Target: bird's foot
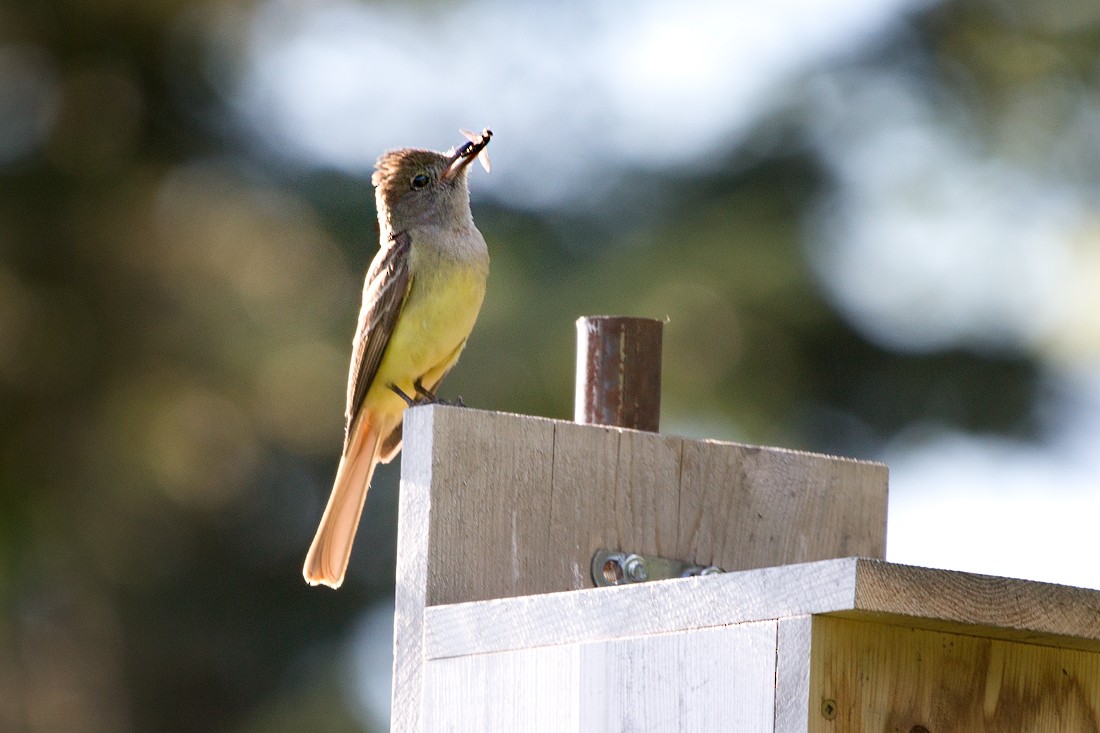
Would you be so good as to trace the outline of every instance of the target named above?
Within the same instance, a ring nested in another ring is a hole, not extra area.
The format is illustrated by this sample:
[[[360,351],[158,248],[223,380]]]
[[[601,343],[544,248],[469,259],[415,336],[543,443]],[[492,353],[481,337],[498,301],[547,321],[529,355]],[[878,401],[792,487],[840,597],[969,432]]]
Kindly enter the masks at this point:
[[[411,397],[402,390],[401,388],[394,384],[389,384],[388,388],[392,391],[404,401],[409,408],[421,403],[420,399]]]
[[[436,403],[440,402],[439,398],[432,392],[423,386],[421,379],[418,378],[414,381],[413,386],[418,399],[418,400],[431,403]]]
[[[437,395],[424,387],[420,379],[416,379],[413,386],[417,396],[417,403],[422,404],[426,403],[431,404],[437,404],[447,406],[465,407],[466,406],[461,397],[457,396],[453,401],[446,400],[437,396]]]

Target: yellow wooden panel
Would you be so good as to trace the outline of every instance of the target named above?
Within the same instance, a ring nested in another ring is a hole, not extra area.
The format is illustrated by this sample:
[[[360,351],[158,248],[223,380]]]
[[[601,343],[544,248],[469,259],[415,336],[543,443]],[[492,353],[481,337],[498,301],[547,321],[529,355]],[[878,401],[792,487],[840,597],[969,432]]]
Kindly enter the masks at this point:
[[[809,729],[819,733],[956,733],[1094,733],[1100,729],[1100,653],[831,617],[817,617],[813,620]]]

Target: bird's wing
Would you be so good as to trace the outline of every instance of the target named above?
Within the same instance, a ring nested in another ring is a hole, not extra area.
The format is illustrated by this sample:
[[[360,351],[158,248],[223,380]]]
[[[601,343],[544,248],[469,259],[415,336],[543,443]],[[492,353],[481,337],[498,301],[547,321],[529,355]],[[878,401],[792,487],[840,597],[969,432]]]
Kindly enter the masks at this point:
[[[411,236],[406,230],[393,236],[386,247],[374,258],[367,275],[358,325],[354,339],[348,386],[344,448],[346,449],[352,425],[374,380],[387,345],[412,283],[409,267],[409,257],[411,249]]]

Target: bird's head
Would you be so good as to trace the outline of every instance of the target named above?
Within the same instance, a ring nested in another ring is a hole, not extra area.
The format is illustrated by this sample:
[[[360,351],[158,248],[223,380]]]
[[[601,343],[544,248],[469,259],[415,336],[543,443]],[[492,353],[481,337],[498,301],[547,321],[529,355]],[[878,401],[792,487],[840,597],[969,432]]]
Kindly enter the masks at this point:
[[[384,232],[398,232],[415,226],[449,226],[459,222],[472,224],[466,168],[472,160],[482,155],[492,133],[486,130],[479,135],[470,135],[471,140],[457,149],[443,153],[429,150],[406,148],[387,152],[378,159],[372,179],[376,194],[379,222]]]

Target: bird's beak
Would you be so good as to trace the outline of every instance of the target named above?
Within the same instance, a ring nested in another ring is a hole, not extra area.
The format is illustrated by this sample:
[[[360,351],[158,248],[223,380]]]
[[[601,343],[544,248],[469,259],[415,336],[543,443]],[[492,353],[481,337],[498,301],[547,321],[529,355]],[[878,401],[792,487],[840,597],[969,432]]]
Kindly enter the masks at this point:
[[[490,169],[490,164],[486,148],[492,135],[491,130],[485,129],[480,134],[461,131],[469,140],[454,151],[451,157],[447,169],[443,172],[442,180],[447,181],[452,180],[461,173],[470,162],[477,158],[488,173]]]

